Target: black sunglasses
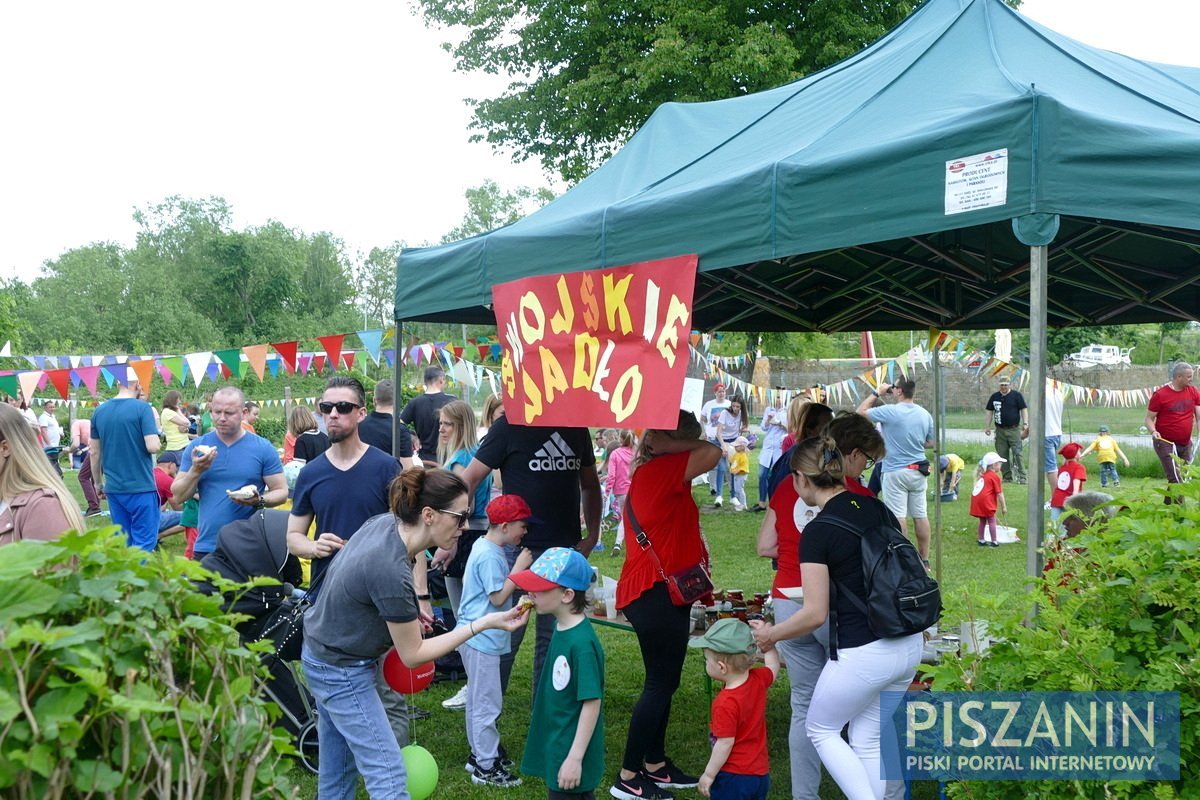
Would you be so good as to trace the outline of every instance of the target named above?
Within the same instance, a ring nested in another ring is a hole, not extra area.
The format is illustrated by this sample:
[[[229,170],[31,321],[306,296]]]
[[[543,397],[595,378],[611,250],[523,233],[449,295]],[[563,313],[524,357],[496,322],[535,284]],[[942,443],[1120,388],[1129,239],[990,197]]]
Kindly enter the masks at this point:
[[[461,512],[448,509],[434,509],[437,511],[457,518],[459,527],[462,527],[468,524],[471,514],[470,510]]]
[[[358,404],[347,401],[341,401],[339,402],[322,402],[318,403],[318,407],[322,414],[328,414],[336,409],[339,414],[345,415],[356,409],[364,407]]]

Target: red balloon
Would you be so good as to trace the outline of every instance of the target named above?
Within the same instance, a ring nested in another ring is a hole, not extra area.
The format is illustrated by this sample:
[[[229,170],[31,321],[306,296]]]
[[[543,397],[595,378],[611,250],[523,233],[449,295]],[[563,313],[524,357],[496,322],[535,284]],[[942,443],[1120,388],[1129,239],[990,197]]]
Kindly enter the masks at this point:
[[[415,668],[409,668],[403,661],[393,646],[384,657],[383,669],[385,680],[392,689],[401,694],[415,694],[424,690],[432,683],[435,671],[435,664],[431,661],[420,665]]]

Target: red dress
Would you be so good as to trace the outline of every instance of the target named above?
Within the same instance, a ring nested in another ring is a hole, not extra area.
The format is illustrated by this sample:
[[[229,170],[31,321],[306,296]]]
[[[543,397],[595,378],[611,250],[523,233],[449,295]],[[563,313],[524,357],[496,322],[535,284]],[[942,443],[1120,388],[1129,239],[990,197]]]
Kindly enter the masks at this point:
[[[973,517],[984,519],[995,516],[998,506],[998,497],[1002,492],[1002,481],[1000,475],[990,469],[985,471],[981,477],[977,479],[972,491],[970,514]]]

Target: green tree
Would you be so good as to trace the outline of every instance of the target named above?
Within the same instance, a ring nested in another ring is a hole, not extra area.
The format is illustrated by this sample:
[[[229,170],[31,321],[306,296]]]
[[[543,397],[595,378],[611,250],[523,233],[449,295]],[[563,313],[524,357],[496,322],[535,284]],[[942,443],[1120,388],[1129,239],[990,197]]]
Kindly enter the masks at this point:
[[[467,189],[465,193],[468,209],[461,223],[443,236],[442,243],[449,243],[487,232],[514,222],[551,201],[555,195],[545,187],[536,189],[523,186],[505,193],[494,180],[487,179],[481,185]]]
[[[913,0],[802,0],[796,3],[730,1],[702,4],[679,0],[601,0],[589,4],[566,0],[419,0],[426,23],[466,30],[462,41],[445,44],[459,71],[511,75],[507,90],[495,97],[473,100],[475,138],[514,151],[520,160],[532,158],[570,182],[578,181],[615,150],[663,103],[705,101],[740,96],[780,85],[841,60],[880,37],[915,7]]]
[[[361,259],[355,270],[354,276],[358,302],[363,314],[371,323],[385,327],[389,325],[393,318],[395,302],[396,268],[398,255],[407,245],[401,241],[396,241],[386,247],[374,247],[365,258]]]

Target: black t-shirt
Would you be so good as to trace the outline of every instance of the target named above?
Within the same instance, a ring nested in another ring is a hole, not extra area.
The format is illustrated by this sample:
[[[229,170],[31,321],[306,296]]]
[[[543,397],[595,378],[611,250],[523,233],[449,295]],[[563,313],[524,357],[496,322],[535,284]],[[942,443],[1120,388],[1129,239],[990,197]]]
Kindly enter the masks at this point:
[[[413,425],[421,445],[419,453],[421,460],[437,462],[439,412],[442,407],[459,398],[442,392],[432,394],[426,393],[413,398],[406,405],[400,414],[401,421],[407,425]]]
[[[1021,393],[1011,389],[1007,395],[997,392],[993,393],[985,406],[985,410],[991,411],[993,415],[993,424],[999,427],[1009,428],[1019,425],[1021,421],[1020,411],[1026,409],[1027,405]]]
[[[822,523],[822,517],[826,515],[838,517],[851,525],[864,530],[879,524],[881,517],[887,518],[898,527],[898,522],[882,502],[846,491],[835,495],[815,518],[805,526],[801,541],[801,562],[825,564],[829,568],[830,582],[837,587],[837,644],[839,648],[857,647],[879,639],[870,629],[867,618],[847,597],[847,589],[866,602],[861,553],[861,539],[840,527]]]
[[[526,426],[512,424],[502,415],[492,425],[474,457],[490,468],[500,470],[505,493],[521,496],[530,506],[534,516],[541,520],[541,524],[530,524],[522,545],[536,549],[556,546],[575,547],[581,539],[580,508],[580,471],[595,468],[595,459],[587,428]]]
[[[392,446],[393,414],[375,411],[371,413],[359,424],[358,433],[361,440],[366,443],[398,458],[409,458],[413,455],[412,440],[411,432],[403,424],[399,429],[399,452],[392,452]]]
[[[310,462],[314,460],[329,448],[330,442],[327,434],[314,430],[310,430],[298,435],[294,448],[294,458]]]

